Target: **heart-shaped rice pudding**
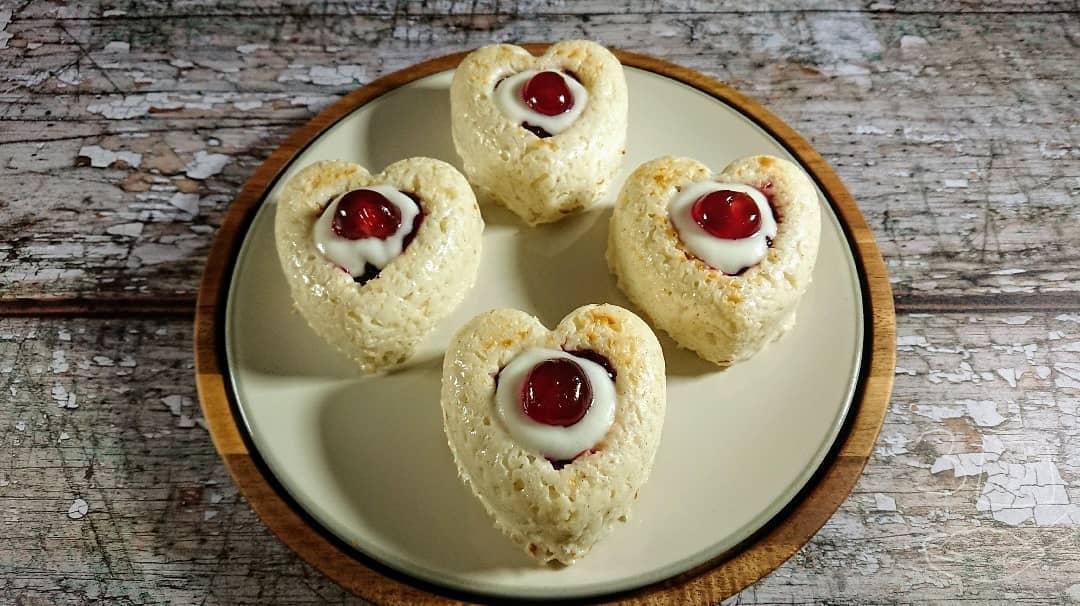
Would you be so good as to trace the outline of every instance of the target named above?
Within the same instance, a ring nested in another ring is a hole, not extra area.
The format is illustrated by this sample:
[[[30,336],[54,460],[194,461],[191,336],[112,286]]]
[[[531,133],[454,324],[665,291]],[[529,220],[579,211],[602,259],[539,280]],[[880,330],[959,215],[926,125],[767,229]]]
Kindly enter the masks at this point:
[[[538,58],[518,46],[504,44],[485,46],[469,54],[456,69],[450,91],[453,140],[470,182],[483,194],[508,208],[530,224],[554,222],[575,211],[589,207],[601,199],[618,172],[625,152],[628,107],[626,83],[621,64],[610,51],[595,43],[581,40],[556,43]]]
[[[753,156],[737,160],[717,174],[692,158],[662,157],[639,166],[623,185],[612,217],[607,254],[608,264],[625,294],[680,345],[717,364],[728,365],[748,358],[793,327],[797,304],[810,283],[820,238],[820,212],[817,191],[808,177],[792,162],[769,156]]]
[[[275,223],[275,241],[294,304],[314,331],[369,373],[383,372],[409,359],[418,343],[438,322],[450,314],[474,284],[479,264],[483,223],[476,200],[464,176],[448,163],[428,158],[410,158],[396,162],[374,177],[361,165],[342,161],[323,161],[304,168],[287,182],[279,198]]]
[[[666,405],[665,365],[661,347],[649,327],[632,312],[608,304],[583,306],[567,315],[554,330],[548,330],[534,317],[511,308],[484,312],[462,327],[449,345],[444,361],[441,403],[448,442],[461,476],[500,529],[538,561],[570,564],[583,555],[619,521],[624,521],[648,477],[660,440]]]

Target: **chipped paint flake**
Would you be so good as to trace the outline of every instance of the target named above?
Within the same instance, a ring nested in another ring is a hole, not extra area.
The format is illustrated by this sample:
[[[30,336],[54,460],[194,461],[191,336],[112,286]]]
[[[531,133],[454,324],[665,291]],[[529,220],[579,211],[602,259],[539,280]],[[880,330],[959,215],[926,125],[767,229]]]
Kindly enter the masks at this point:
[[[278,82],[300,81],[323,86],[336,86],[356,84],[363,82],[366,78],[366,67],[361,65],[349,64],[334,66],[310,66],[306,72],[295,70],[303,65],[290,66],[290,70],[279,75],[277,79]]]
[[[185,403],[190,403],[190,400],[184,396],[180,395],[170,395],[161,399],[161,401],[166,408],[168,408],[171,414],[178,417],[182,414],[181,411]]]
[[[979,427],[995,427],[1006,420],[998,413],[996,403],[989,400],[978,401],[974,400],[959,400],[956,405],[912,405],[912,412],[920,416],[931,418],[938,421],[967,416]]]
[[[880,444],[876,450],[877,454],[884,457],[890,457],[908,453],[907,445],[910,441],[902,434],[898,432],[891,435],[881,436]]]
[[[887,495],[876,493],[874,494],[875,504],[875,510],[880,511],[896,511],[896,506],[895,499]]]
[[[67,512],[68,517],[75,520],[80,519],[87,515],[89,508],[88,504],[83,498],[75,498]]]
[[[24,421],[20,421],[15,424],[15,429],[20,432],[24,432],[26,429],[26,424]]]
[[[1054,381],[1056,386],[1062,388],[1080,388],[1080,364],[1065,362],[1054,364],[1053,369],[1058,373],[1055,377]]]
[[[945,188],[967,188],[969,183],[967,179],[946,179],[942,182]]]
[[[58,382],[54,384],[51,394],[58,407],[61,408],[73,409],[78,408],[77,397],[74,392],[70,392],[60,383]]]
[[[224,168],[231,160],[230,156],[223,154],[209,153],[200,150],[196,154],[195,158],[185,166],[185,174],[190,178],[199,180],[203,180],[221,172]]]
[[[104,52],[119,53],[128,53],[130,49],[130,45],[128,42],[120,41],[111,41],[103,48]]]
[[[238,110],[243,111],[248,111],[256,109],[263,106],[263,101],[255,99],[257,100],[239,101],[234,101],[233,104]]]
[[[927,46],[928,44],[927,40],[922,37],[914,35],[903,35],[900,40],[900,48],[904,50],[910,50]]]
[[[7,48],[8,41],[14,36],[10,33],[6,32],[6,28],[11,22],[13,12],[10,8],[0,11],[0,49]]]
[[[196,194],[178,192],[168,200],[169,204],[179,209],[188,214],[193,216],[198,213],[200,196]]]
[[[50,364],[50,371],[54,374],[59,374],[67,372],[69,370],[69,366],[66,360],[66,353],[62,350],[55,350],[52,354],[52,360]]]
[[[1028,315],[1018,315],[1016,316],[1010,316],[1002,320],[1003,323],[1010,325],[1024,325],[1032,319],[1032,316]]]
[[[121,162],[131,167],[137,167],[141,164],[142,158],[142,154],[128,151],[122,151],[116,152],[108,150],[96,145],[84,146],[78,152],[78,158],[87,158],[90,162],[90,166],[96,168],[106,168],[111,166],[116,163]]]
[[[131,237],[137,237],[141,235],[144,228],[144,224],[139,222],[131,222],[111,226],[105,229],[107,234]]]
[[[242,54],[250,54],[262,50],[268,49],[270,45],[264,44],[246,44],[235,47],[237,51]]]
[[[928,345],[928,342],[924,336],[918,335],[910,335],[906,336],[901,336],[897,337],[897,347],[903,347],[924,346]]]

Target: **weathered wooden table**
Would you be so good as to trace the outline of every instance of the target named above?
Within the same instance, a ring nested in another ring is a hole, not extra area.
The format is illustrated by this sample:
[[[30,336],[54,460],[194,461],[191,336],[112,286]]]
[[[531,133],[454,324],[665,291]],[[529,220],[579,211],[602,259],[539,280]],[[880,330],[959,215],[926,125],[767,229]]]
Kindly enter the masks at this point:
[[[783,2],[663,0],[510,3],[434,1],[306,2],[0,1],[0,259],[0,602],[18,604],[357,603],[279,544],[238,496],[201,423],[192,372],[192,313],[204,257],[227,204],[246,178],[292,130],[347,90],[419,60],[496,41],[548,41],[577,36],[668,59],[719,78],[759,100],[803,134],[836,167],[873,227],[891,272],[898,318],[898,367],[893,401],[876,453],[854,493],[815,539],[777,572],[736,597],[733,604],[982,601],[1038,603],[1080,601],[1080,208],[1080,5],[1076,1],[888,2],[821,0],[795,10]]]

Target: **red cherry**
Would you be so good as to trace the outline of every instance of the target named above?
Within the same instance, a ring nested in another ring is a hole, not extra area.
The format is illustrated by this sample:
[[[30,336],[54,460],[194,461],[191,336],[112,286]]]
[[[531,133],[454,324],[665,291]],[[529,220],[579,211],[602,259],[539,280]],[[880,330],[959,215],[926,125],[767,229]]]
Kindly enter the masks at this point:
[[[583,418],[592,404],[593,397],[591,387],[583,369],[576,363],[567,359],[550,359],[537,364],[530,372],[523,385],[521,395],[521,404],[524,414],[533,420],[547,425],[567,427],[575,424]]]
[[[401,213],[398,207],[380,193],[365,188],[348,192],[340,200],[335,210],[331,226],[336,235],[351,240],[370,238],[386,239],[395,234],[401,225]]]
[[[696,200],[691,209],[692,215],[697,224],[714,237],[733,240],[751,237],[759,231],[761,220],[759,208],[751,196],[743,192],[728,190],[717,190],[704,195]]]
[[[571,92],[562,75],[553,71],[544,71],[533,76],[522,88],[522,99],[529,108],[543,115],[552,116],[558,115],[570,110],[575,103]]]

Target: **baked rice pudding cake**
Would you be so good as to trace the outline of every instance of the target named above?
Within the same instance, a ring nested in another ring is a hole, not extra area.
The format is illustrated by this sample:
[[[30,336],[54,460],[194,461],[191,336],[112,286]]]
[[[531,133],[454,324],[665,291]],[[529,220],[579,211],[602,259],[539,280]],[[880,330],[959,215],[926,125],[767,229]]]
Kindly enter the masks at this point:
[[[621,64],[611,52],[594,42],[578,40],[556,43],[537,58],[521,47],[505,44],[485,46],[469,54],[456,69],[450,90],[453,141],[470,181],[479,193],[512,210],[530,225],[556,221],[575,211],[588,208],[601,199],[618,173],[625,151],[628,106],[626,81]]]
[[[820,240],[820,210],[816,188],[800,168],[784,159],[761,155],[738,159],[716,174],[694,159],[667,156],[640,165],[623,185],[612,217],[607,254],[608,263],[625,295],[649,316],[654,326],[667,332],[679,345],[694,351],[708,361],[724,366],[748,359],[794,326],[797,304],[810,283]]]
[[[539,562],[570,564],[587,553],[617,522],[626,520],[642,486],[647,481],[661,437],[666,405],[665,361],[657,338],[641,319],[621,307],[606,305],[587,305],[568,314],[554,330],[548,330],[534,317],[511,308],[484,312],[462,327],[449,345],[444,360],[441,400],[445,431],[461,478],[472,490],[499,529]]]
[[[288,181],[278,200],[274,239],[295,307],[318,335],[354,361],[366,373],[380,373],[409,360],[420,340],[457,307],[475,282],[479,265],[483,222],[474,195],[463,175],[447,163],[428,158],[410,158],[395,163],[373,176],[363,166],[343,161],[324,161],[307,166]]]

